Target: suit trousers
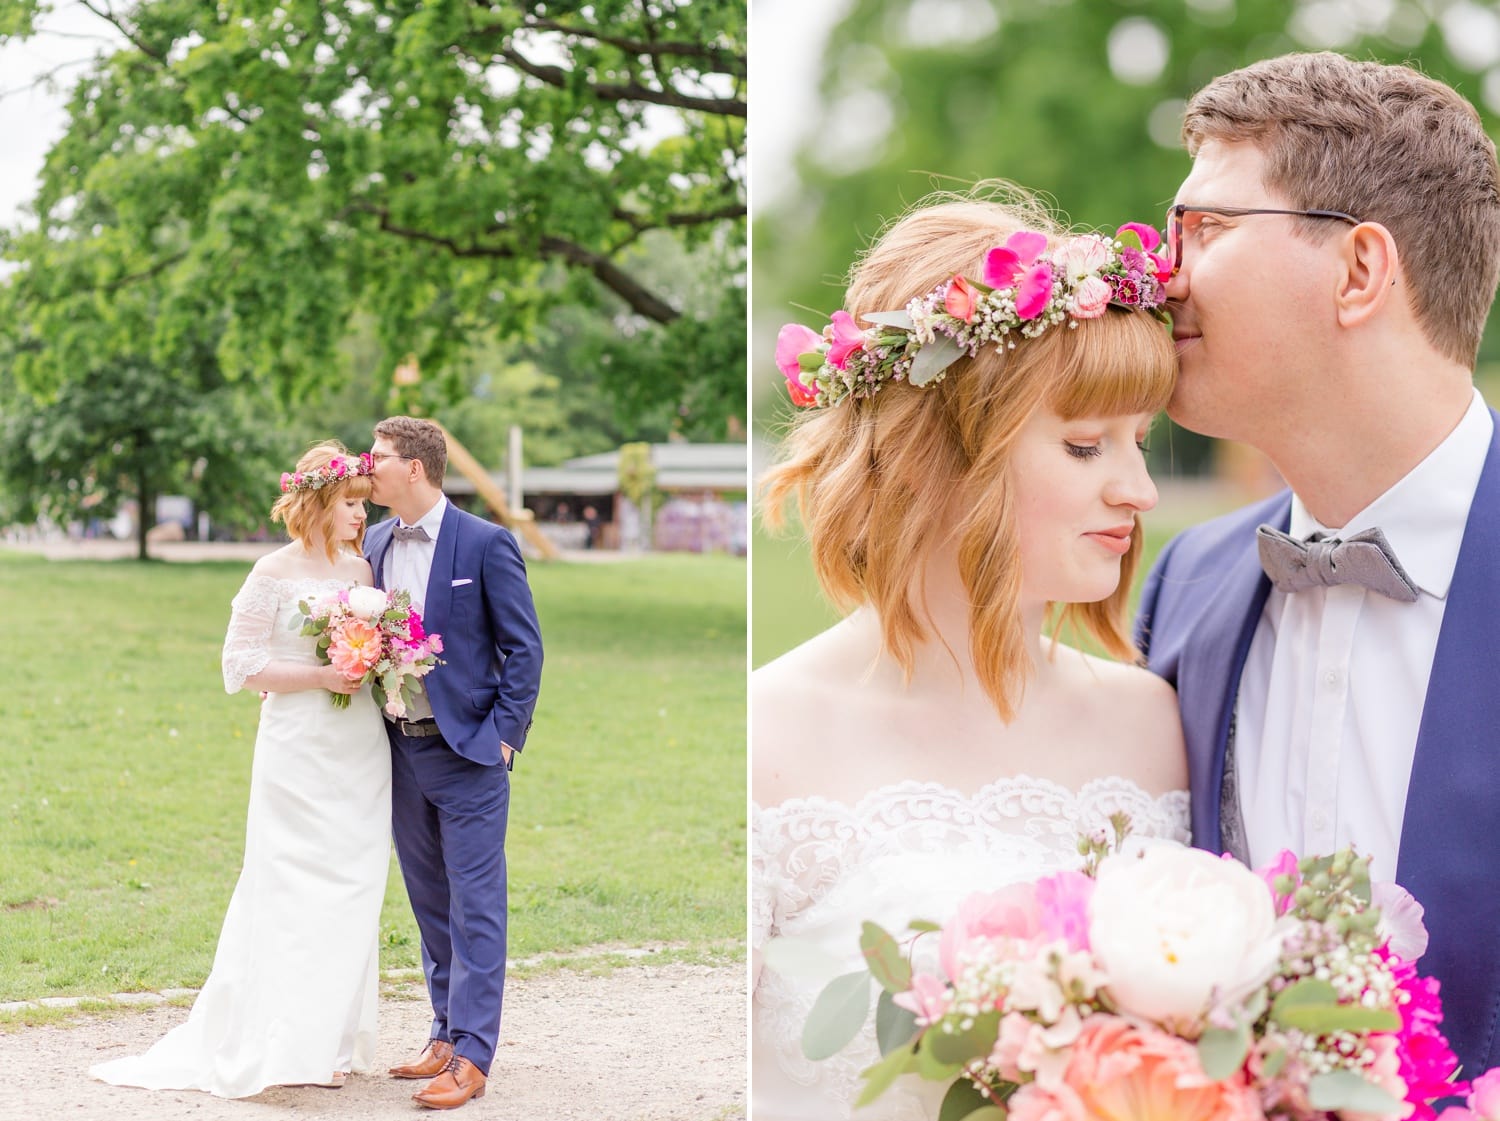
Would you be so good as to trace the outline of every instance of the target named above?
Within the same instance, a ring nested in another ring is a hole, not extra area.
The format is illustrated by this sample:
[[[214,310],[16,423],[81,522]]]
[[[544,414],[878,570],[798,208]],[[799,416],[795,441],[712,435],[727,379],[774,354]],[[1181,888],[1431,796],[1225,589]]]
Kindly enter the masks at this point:
[[[507,884],[504,846],[509,806],[509,773],[503,764],[490,766],[473,763],[454,752],[440,736],[410,737],[388,724],[392,755],[392,829],[403,878],[420,933],[423,965],[434,1013],[430,1036],[452,1042],[455,1052],[488,1074],[498,1042],[507,952]]]

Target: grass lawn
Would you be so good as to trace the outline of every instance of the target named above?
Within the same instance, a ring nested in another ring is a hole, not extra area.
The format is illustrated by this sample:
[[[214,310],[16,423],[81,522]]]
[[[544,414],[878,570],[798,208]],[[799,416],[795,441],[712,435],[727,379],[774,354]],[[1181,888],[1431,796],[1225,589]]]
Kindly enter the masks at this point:
[[[224,695],[218,660],[230,602],[249,568],[245,563],[164,564],[63,562],[0,552],[0,593],[21,659],[0,698],[7,747],[0,777],[0,1001],[196,985],[205,978],[242,857],[245,804],[258,708],[254,694]],[[745,896],[745,562],[733,557],[660,556],[615,564],[531,566],[547,657],[535,725],[515,772],[507,845],[513,958],[603,944],[669,943],[702,958],[742,955]],[[384,969],[419,965],[418,939],[393,857],[382,924]]]

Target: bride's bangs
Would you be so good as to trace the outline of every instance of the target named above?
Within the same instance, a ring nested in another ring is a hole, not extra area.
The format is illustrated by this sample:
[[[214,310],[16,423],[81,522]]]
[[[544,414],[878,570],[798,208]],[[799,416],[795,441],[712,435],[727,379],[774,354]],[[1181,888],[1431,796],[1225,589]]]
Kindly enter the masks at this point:
[[[1158,413],[1166,407],[1175,386],[1177,367],[1174,345],[1164,324],[1143,313],[1112,309],[1100,319],[1080,321],[1063,336],[1058,377],[1049,402],[1056,413],[1064,419]]]

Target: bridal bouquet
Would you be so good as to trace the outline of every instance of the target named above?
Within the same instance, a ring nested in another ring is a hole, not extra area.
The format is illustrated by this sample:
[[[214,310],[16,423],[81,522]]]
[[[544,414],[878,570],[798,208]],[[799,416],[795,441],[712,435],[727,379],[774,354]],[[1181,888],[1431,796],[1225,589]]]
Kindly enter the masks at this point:
[[[420,679],[442,661],[436,656],[444,650],[440,635],[425,631],[420,613],[412,605],[407,591],[388,592],[374,587],[358,586],[299,603],[301,635],[317,636],[316,651],[326,664],[334,664],[346,678],[371,685],[373,696],[389,716],[399,719],[406,716],[413,694],[424,691]],[[336,707],[348,707],[349,695],[334,693],[331,700]]]
[[[1199,850],[1163,845],[1132,853],[1117,851],[1129,823],[1117,820],[1114,844],[1101,837],[1083,843],[1089,857],[1084,871],[1067,871],[966,899],[946,924],[914,923],[915,940],[937,938],[934,968],[914,968],[910,951],[877,924],[865,922],[861,942],[868,968],[836,979],[820,995],[804,1028],[803,1050],[811,1059],[830,1057],[856,1036],[868,1018],[872,976],[879,988],[875,1028],[883,1058],[865,1071],[860,1106],[874,1100],[905,1072],[951,1084],[940,1112],[944,1121],[1088,1121],[1095,1118],[1226,1121],[1434,1119],[1433,1100],[1463,1094],[1470,1086],[1455,1080],[1457,1061],[1442,1034],[1437,981],[1419,976],[1412,962],[1427,948],[1420,907],[1400,888],[1370,885],[1367,860],[1347,851],[1298,861],[1288,852],[1259,872]],[[1499,1069],[1475,1081],[1468,1108],[1445,1109],[1442,1121],[1500,1121]]]

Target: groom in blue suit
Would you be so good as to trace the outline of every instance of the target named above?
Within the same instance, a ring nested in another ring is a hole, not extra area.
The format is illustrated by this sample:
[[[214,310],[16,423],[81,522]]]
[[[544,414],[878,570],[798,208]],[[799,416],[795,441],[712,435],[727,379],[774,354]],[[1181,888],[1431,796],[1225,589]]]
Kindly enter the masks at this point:
[[[445,433],[431,422],[398,415],[375,426],[373,499],[397,515],[371,528],[364,544],[378,587],[408,590],[429,631],[442,635],[444,661],[423,679],[425,690],[401,719],[386,718],[392,753],[392,825],[404,882],[420,929],[424,969],[434,1011],[429,1041],[419,1056],[390,1070],[395,1077],[429,1079],[413,1100],[428,1108],[449,1109],[483,1095],[498,1041],[506,960],[507,890],[504,846],[513,758],[524,746],[540,684],[542,657],[540,634],[522,557],[510,531],[452,507],[441,491],[447,458]]]
[[[1472,369],[1500,270],[1500,180],[1494,148],[1472,107],[1450,88],[1407,69],[1322,54],[1274,58],[1214,80],[1189,103],[1183,133],[1195,163],[1167,217],[1174,276],[1167,289],[1182,370],[1169,413],[1187,428],[1259,447],[1291,486],[1270,500],[1187,531],[1167,545],[1145,584],[1137,635],[1153,669],[1177,686],[1189,756],[1195,844],[1263,864],[1280,849],[1323,854],[1349,843],[1371,858],[1374,879],[1400,882],[1423,905],[1430,942],[1418,968],[1441,981],[1446,1033],[1468,1077],[1500,1063],[1500,458],[1497,419],[1473,387]]]

